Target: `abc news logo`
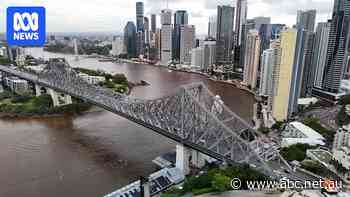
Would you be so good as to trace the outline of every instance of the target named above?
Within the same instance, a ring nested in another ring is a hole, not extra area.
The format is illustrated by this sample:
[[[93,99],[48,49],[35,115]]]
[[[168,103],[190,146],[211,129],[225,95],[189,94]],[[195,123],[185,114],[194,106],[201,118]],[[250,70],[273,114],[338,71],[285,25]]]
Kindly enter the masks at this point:
[[[45,28],[45,8],[41,7],[7,7],[7,41],[9,45],[26,46],[41,46],[45,44],[45,39],[46,35]]]

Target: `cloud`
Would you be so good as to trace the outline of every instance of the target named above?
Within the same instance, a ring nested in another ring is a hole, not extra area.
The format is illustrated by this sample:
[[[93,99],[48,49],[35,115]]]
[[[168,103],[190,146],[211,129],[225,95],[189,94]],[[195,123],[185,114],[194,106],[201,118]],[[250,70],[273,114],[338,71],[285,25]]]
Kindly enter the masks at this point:
[[[6,12],[6,7],[11,6],[34,6],[41,5],[46,7],[47,11],[47,25],[48,31],[55,32],[69,32],[102,31],[121,32],[125,26],[126,22],[131,20],[135,21],[135,14],[136,16],[135,5],[137,0],[47,0],[43,1],[33,0],[6,0],[1,2],[0,15],[0,31],[4,31],[5,27]],[[285,23],[292,26],[295,22],[297,9],[317,9],[317,21],[324,21],[331,17],[331,13],[333,6],[333,0],[248,0],[248,17],[251,18],[257,16],[271,16],[272,22]],[[235,7],[237,0],[168,0],[168,7],[174,11],[181,9],[187,10],[190,16],[189,23],[196,26],[196,31],[200,34],[206,33],[207,27],[208,17],[212,15],[216,14],[217,5],[231,5]],[[167,7],[167,0],[143,0],[145,7],[145,14],[149,15],[152,13],[159,14],[161,10]]]

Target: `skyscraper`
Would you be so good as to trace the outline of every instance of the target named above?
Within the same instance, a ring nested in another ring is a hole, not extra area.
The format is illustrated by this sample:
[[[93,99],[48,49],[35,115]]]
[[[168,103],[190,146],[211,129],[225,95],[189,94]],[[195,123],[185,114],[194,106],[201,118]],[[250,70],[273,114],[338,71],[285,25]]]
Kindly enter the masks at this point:
[[[204,52],[203,70],[206,71],[210,68],[209,67],[216,63],[216,41],[214,40],[206,40],[203,42],[203,46]]]
[[[330,23],[328,22],[324,22],[322,23],[318,23],[316,30],[315,42],[314,47],[313,58],[312,62],[313,72],[315,73],[314,84],[315,87],[321,89],[322,87],[325,68],[326,63],[328,40],[330,28]]]
[[[217,18],[216,16],[212,16],[209,18],[208,29],[208,37],[216,39],[217,29]]]
[[[253,89],[255,89],[257,85],[258,76],[258,72],[260,53],[260,48],[261,42],[258,31],[254,30],[250,30],[250,32],[248,33],[246,42],[245,47],[245,53],[244,70],[243,83],[249,86]]]
[[[171,62],[172,58],[172,27],[171,20],[172,14],[171,10],[167,9],[161,11],[161,23],[162,24],[161,31],[161,62],[162,64],[167,66],[170,60]]]
[[[239,56],[240,62],[238,63],[242,66],[244,65],[245,53],[245,45],[247,36],[250,30],[256,29],[255,28],[255,23],[253,19],[248,19],[245,24],[242,25],[242,29],[243,29],[241,45],[240,50],[240,58]]]
[[[144,34],[145,38],[144,39],[146,46],[149,46],[150,42],[150,38],[149,23],[149,19],[146,17],[144,17]]]
[[[334,7],[329,36],[328,42],[327,59],[326,58],[325,76],[323,85],[323,89],[328,92],[334,93],[338,93],[341,81],[343,77],[344,71],[347,66],[348,50],[346,44],[349,40],[349,28],[350,6],[350,0],[334,0]]]
[[[144,54],[144,50],[145,46],[144,47],[145,41],[145,33],[141,31],[137,31],[139,32],[136,32],[136,54],[138,58],[139,56]]]
[[[303,67],[302,86],[301,85],[300,97],[304,98],[312,96],[312,92],[314,84],[315,73],[312,64],[312,60],[314,48],[315,34],[314,32],[306,31],[306,36],[304,46],[304,50],[303,63],[302,61]]]
[[[292,57],[294,57],[293,61],[292,78],[290,84],[289,102],[288,111],[288,116],[292,115],[293,113],[297,112],[298,102],[299,97],[300,99],[302,86],[303,78],[303,74],[304,76],[303,70],[305,66],[304,61],[304,56],[307,38],[308,31],[307,31],[303,29],[299,29],[298,31],[297,29],[297,35],[295,48],[295,52]]]
[[[261,53],[265,50],[269,48],[270,46],[270,42],[272,34],[272,25],[270,24],[261,24],[260,29],[257,31],[259,31],[259,35],[261,39]]]
[[[217,9],[217,37],[216,35],[217,41],[217,63],[222,65],[227,64],[231,64],[233,58],[232,54],[233,44],[233,35],[234,13],[234,8],[230,6],[218,6]]]
[[[255,29],[259,31],[262,24],[271,24],[271,19],[270,17],[266,17],[260,16],[261,17],[257,17],[253,18],[253,20],[255,25]]]
[[[136,28],[133,22],[131,21],[129,21],[125,27],[124,30],[124,43],[128,56],[132,57],[136,57]]]
[[[247,13],[248,5],[247,0],[238,0],[237,3],[236,18],[235,31],[236,39],[235,39],[237,43],[235,44],[239,46],[240,46],[242,41],[243,41],[242,38],[243,32],[243,28],[242,26],[246,23],[247,19]]]
[[[280,42],[277,38],[277,40],[272,40],[269,49],[264,50],[261,56],[261,67],[260,78],[259,95],[267,97],[267,108],[268,112],[271,112],[272,110],[273,97],[276,91],[275,89],[276,89],[278,83],[277,76],[278,76],[281,57],[281,53]]]
[[[281,58],[281,54],[282,52],[280,39],[276,39],[271,41],[269,50],[270,49],[274,50],[273,51],[271,58],[272,58],[271,64],[274,64],[272,65],[273,69],[272,72],[272,85],[270,91],[268,88],[268,109],[271,113],[272,112],[273,106],[273,100],[277,92],[278,85],[279,79],[280,70]],[[270,80],[271,80],[271,79],[267,79]]]
[[[174,17],[174,25],[173,44],[173,59],[175,59],[179,60],[180,58],[180,50],[181,32],[181,26],[189,24],[188,23],[188,15],[186,11],[184,10],[179,10],[175,12]]]
[[[144,31],[144,6],[143,2],[136,2],[136,26],[137,32],[140,31]]]
[[[156,33],[156,29],[157,27],[156,22],[157,24],[156,17],[157,19],[156,14],[152,14],[151,17],[151,31],[152,33]]]
[[[296,46],[297,32],[295,29],[286,29],[281,32],[281,61],[278,73],[275,73],[277,81],[276,86],[275,93],[273,97],[273,109],[272,107],[273,117],[278,121],[287,120],[288,116],[288,111],[291,85],[293,69],[294,62],[294,58]]]
[[[298,10],[297,15],[297,19],[296,28],[299,29],[304,29],[308,31],[312,32],[314,31],[316,15],[316,10],[308,10],[304,11],[302,10]]]
[[[181,25],[180,34],[181,35],[180,40],[180,63],[185,64],[190,64],[191,60],[191,53],[190,55],[191,50],[195,47],[195,27],[192,25]]]

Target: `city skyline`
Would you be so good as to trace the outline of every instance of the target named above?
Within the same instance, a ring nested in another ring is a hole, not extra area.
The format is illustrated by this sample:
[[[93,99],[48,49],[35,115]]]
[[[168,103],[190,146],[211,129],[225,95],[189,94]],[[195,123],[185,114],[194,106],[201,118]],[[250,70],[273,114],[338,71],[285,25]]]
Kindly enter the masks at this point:
[[[51,0],[40,2],[33,0],[20,1],[18,0],[11,0],[2,3],[4,8],[0,10],[0,32],[5,32],[6,7],[11,6],[44,6],[47,10],[47,32],[109,32],[122,33],[125,25],[129,21],[136,21],[135,8],[136,1],[124,1],[112,0],[101,2],[94,0],[83,1],[77,0],[72,1],[64,0],[59,2]],[[302,9],[316,9],[317,13],[316,22],[323,22],[331,18],[331,14],[333,6],[333,0],[297,0],[292,2],[285,0],[250,0],[248,3],[248,18],[252,18],[258,16],[267,16],[271,17],[273,23],[284,23],[290,26],[294,24],[297,16],[297,10]],[[217,5],[227,5],[236,6],[236,0],[219,0],[215,1],[205,0],[196,1],[174,0],[169,0],[169,8],[174,11],[182,9],[188,11],[189,17],[189,24],[195,25],[197,34],[202,35],[207,33],[209,17],[215,15],[217,10]],[[166,1],[160,0],[144,0],[145,14],[148,18],[153,12],[159,16],[161,10],[167,7]],[[160,18],[157,17],[158,29],[160,26]],[[95,10],[95,14],[91,14],[91,10]]]

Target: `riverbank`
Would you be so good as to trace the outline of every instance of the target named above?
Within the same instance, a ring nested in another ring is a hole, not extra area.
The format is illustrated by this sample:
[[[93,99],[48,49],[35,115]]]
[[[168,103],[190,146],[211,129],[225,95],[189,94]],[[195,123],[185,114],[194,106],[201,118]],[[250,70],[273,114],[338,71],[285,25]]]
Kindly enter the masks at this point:
[[[83,68],[74,68],[77,72],[89,75],[90,76],[96,76],[105,78],[96,85],[98,85],[105,88],[110,89],[119,93],[123,94],[130,95],[133,88],[139,86],[146,86],[150,85],[149,83],[143,80],[139,82],[130,82],[124,74],[120,74],[118,73],[113,75],[101,70],[95,70]]]
[[[0,118],[9,118],[32,117],[39,117],[58,116],[68,114],[75,115],[80,114],[87,111],[91,109],[92,105],[89,104],[77,99],[73,99],[73,103],[68,105],[60,106],[55,107],[50,96],[45,94],[37,97],[30,95],[17,95],[10,92],[6,91],[0,94]]]
[[[152,66],[160,68],[162,68],[177,72],[188,73],[203,76],[210,80],[214,82],[216,82],[229,85],[234,86],[234,87],[249,93],[253,95],[254,96],[256,96],[256,93],[240,83],[238,80],[233,81],[223,80],[219,80],[212,77],[206,73],[201,72],[197,71],[183,69],[179,69],[162,65],[152,64],[151,64],[144,62],[139,62],[127,59],[118,59],[122,62],[127,63],[140,64],[148,66]]]

